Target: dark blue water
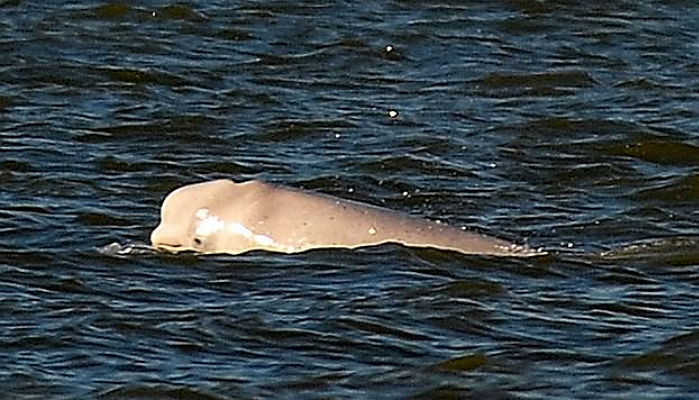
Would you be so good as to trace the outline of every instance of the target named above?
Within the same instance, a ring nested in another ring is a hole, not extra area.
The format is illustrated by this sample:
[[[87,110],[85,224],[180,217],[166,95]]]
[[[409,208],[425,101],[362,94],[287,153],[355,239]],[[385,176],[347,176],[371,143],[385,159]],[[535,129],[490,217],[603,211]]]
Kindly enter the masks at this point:
[[[253,399],[257,398],[476,399],[690,399],[699,393],[699,7],[694,1],[406,1],[360,2],[280,1],[107,3],[0,0],[0,397],[16,399]],[[448,252],[384,246],[353,251],[321,250],[290,256],[257,252],[239,256],[166,255],[144,250],[116,253],[112,249],[142,248],[158,218],[159,205],[167,192],[181,185],[224,176],[238,180],[261,179],[371,203],[547,248],[554,256],[528,260],[470,257]]]

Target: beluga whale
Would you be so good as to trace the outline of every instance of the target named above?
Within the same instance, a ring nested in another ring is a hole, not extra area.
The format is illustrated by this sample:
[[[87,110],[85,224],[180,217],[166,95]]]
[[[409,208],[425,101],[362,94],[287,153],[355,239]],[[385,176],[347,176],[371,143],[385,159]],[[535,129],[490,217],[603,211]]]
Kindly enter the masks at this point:
[[[256,180],[237,183],[227,178],[182,186],[168,194],[162,204],[160,222],[150,236],[152,246],[158,250],[175,253],[189,251],[208,254],[223,253],[235,255],[255,250],[292,254],[322,248],[344,248],[348,249],[392,243],[411,247],[443,249],[471,255],[526,257],[547,254],[542,251],[494,237],[464,230],[381,207],[314,192]]]

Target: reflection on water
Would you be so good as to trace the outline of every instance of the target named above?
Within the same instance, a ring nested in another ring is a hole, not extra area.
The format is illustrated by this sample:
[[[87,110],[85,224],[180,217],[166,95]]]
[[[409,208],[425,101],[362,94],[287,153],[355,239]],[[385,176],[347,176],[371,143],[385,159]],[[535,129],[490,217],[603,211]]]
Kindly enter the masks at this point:
[[[0,307],[0,385],[11,398],[531,398],[685,398],[696,391],[697,284],[699,280],[697,215],[699,11],[693,2],[554,2],[550,1],[329,3],[248,0],[204,5],[162,2],[82,4],[64,2],[0,1]],[[218,177],[266,180],[354,199],[544,247],[554,255],[531,260],[463,256],[455,253],[389,245],[352,251],[321,250],[290,256],[255,252],[239,256],[170,255],[153,252],[146,244],[164,195],[179,185]]]

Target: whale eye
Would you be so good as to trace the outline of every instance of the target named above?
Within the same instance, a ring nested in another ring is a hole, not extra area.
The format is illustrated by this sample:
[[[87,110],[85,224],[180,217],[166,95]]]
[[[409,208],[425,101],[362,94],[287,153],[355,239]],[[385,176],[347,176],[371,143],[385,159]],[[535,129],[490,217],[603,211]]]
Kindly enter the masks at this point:
[[[197,237],[196,236],[193,240],[193,244],[195,248],[201,247],[203,243],[203,240]]]

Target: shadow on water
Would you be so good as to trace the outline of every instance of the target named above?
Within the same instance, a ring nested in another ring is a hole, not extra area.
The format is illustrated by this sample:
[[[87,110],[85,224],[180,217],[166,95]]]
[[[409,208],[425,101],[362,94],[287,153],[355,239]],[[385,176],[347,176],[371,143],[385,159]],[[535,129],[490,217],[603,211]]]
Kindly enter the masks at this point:
[[[697,357],[697,350],[699,350],[699,332],[695,331],[691,331],[674,337],[666,341],[656,348],[635,356],[630,356],[615,363],[614,367],[617,373],[639,373],[645,371],[650,371],[676,374],[692,380],[699,383],[699,357]]]
[[[673,237],[669,238],[649,239],[625,245],[620,245],[618,248],[602,252],[598,256],[598,261],[613,263],[634,261],[646,264],[652,264],[682,266],[694,266],[699,264],[699,237]]]

